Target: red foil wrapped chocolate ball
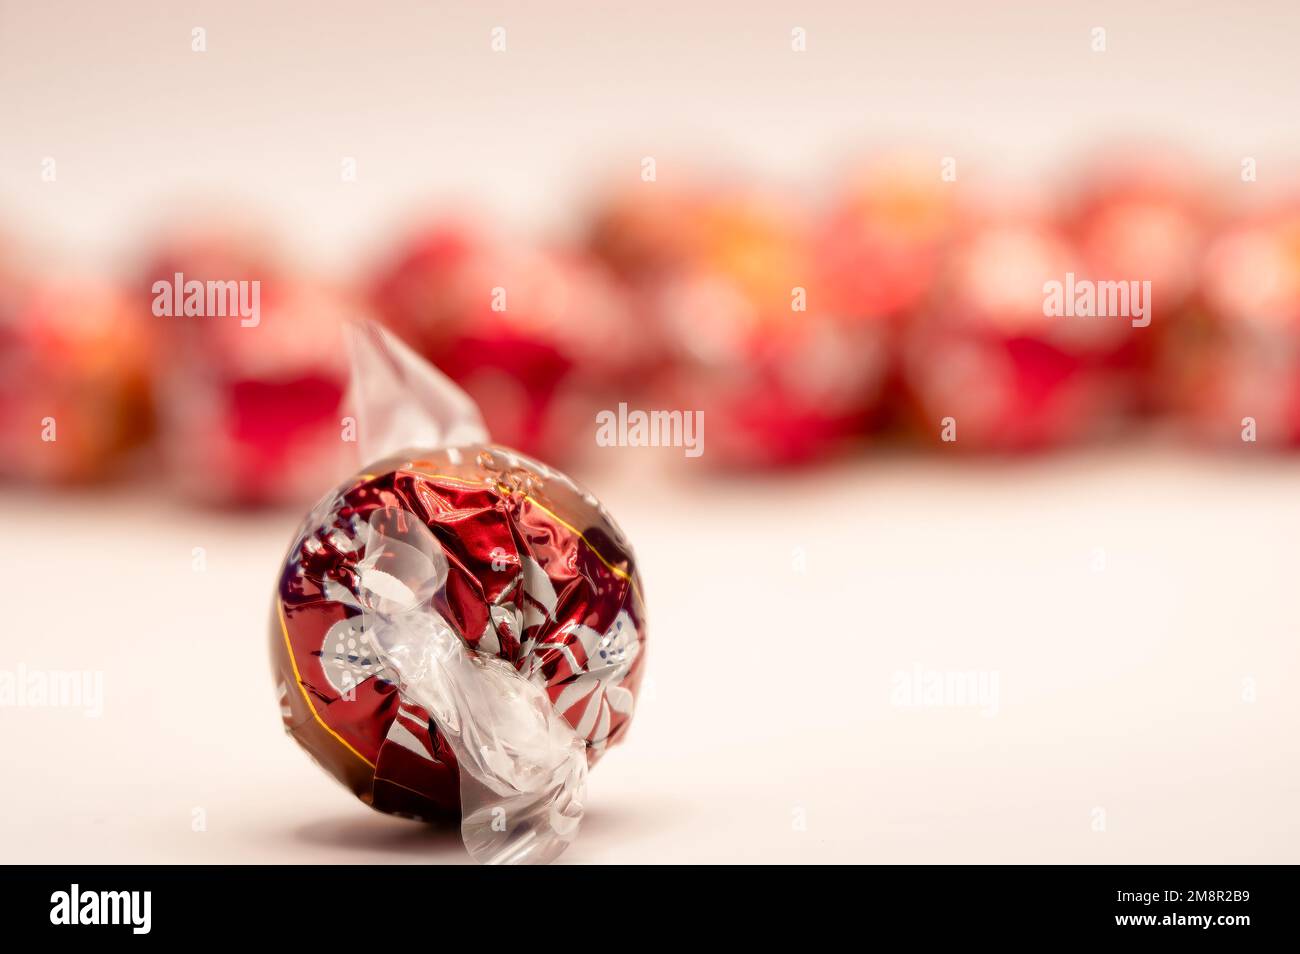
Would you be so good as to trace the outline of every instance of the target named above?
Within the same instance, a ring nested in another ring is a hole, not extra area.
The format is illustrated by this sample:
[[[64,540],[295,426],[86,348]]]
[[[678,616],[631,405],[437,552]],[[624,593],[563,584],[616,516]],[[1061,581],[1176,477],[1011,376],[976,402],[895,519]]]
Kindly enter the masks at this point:
[[[477,411],[462,392],[386,333],[373,326],[354,336],[353,398],[362,429],[361,454],[424,443],[432,449],[390,452],[325,496],[303,523],[282,567],[274,601],[271,645],[286,730],[330,773],[376,810],[428,820],[459,819],[471,854],[483,861],[549,861],[572,839],[581,820],[586,771],[627,732],[644,668],[645,613],[642,588],[631,546],[599,501],[564,475],[530,458],[488,442]]]
[[[528,679],[544,687],[552,703],[584,741],[591,765],[626,732],[642,675],[645,625],[641,586],[629,544],[597,503],[568,479],[516,453],[495,447],[476,447],[383,461],[356,476],[314,512],[290,551],[279,586],[271,644],[289,733],[362,801],[381,811],[430,819],[459,816],[460,800],[456,758],[427,711],[406,697],[360,636],[355,590],[360,584],[357,568],[367,558],[362,530],[376,512],[394,513],[393,520],[419,521],[446,555],[449,566],[440,610],[467,647],[505,659]]]

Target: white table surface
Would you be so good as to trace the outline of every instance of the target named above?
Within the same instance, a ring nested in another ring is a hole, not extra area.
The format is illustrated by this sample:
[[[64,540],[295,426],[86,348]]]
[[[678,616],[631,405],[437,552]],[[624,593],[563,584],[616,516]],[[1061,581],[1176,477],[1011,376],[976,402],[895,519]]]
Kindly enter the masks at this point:
[[[638,547],[649,601],[649,677],[627,745],[613,751],[591,776],[589,816],[567,862],[774,861],[987,862],[1300,862],[1300,626],[1295,595],[1300,541],[1300,462],[1262,456],[1225,460],[1143,449],[1002,464],[886,456],[786,480],[696,479],[680,465],[647,482],[621,466],[590,480]],[[329,779],[282,733],[267,660],[266,605],[296,513],[244,516],[194,512],[152,492],[66,497],[8,493],[1,508],[8,624],[0,629],[0,667],[103,671],[104,711],[96,720],[75,709],[0,707],[5,782],[0,788],[0,862],[464,862],[457,835],[374,814]],[[996,672],[997,706],[906,707],[895,704],[896,672]],[[192,547],[207,549],[207,571],[192,570]]]

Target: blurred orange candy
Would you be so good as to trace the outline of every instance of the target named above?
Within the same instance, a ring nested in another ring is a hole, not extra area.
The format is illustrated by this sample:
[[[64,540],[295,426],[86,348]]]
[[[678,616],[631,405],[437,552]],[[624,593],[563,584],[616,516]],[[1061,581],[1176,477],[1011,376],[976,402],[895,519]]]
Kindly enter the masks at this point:
[[[119,472],[129,451],[141,445],[150,430],[149,378],[154,351],[151,329],[125,297],[112,288],[88,281],[67,281],[37,287],[21,294],[0,319],[0,475],[36,482],[96,482]]]
[[[621,278],[635,285],[655,280],[680,269],[698,254],[703,238],[700,232],[701,217],[707,202],[703,190],[697,187],[682,188],[659,183],[643,183],[632,188],[620,189],[600,197],[587,232],[586,247]]]

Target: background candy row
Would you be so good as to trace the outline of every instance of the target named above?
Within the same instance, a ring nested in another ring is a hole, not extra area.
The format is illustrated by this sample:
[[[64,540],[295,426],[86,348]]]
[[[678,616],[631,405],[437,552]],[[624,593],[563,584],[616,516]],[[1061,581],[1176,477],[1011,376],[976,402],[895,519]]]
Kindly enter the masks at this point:
[[[562,241],[504,235],[480,217],[433,217],[413,222],[377,253],[361,281],[335,282],[296,268],[275,227],[210,214],[139,245],[138,263],[113,284],[86,281],[31,259],[16,235],[0,244],[0,469],[7,478],[54,485],[158,474],[195,501],[249,505],[308,500],[347,469],[343,419],[347,364],[340,329],[351,318],[375,315],[466,388],[482,407],[496,439],[581,473],[597,454],[595,414],[619,406],[705,413],[705,452],[695,464],[708,471],[790,469],[886,446],[931,447],[949,453],[1020,453],[1169,432],[1198,446],[1257,450],[1300,447],[1300,202],[1252,202],[1252,184],[1242,170],[1205,169],[1177,152],[1149,152],[1136,159],[1107,154],[1079,167],[1051,190],[1015,193],[968,185],[938,157],[896,153],[870,158],[819,201],[702,174],[692,182],[643,181],[593,197],[578,234]],[[1045,317],[1044,284],[1069,276],[1092,281],[1151,282],[1151,323],[1144,328],[1122,318]],[[152,312],[155,281],[171,283],[178,272],[187,280],[259,282],[261,312],[255,327],[232,317],[159,317]]]

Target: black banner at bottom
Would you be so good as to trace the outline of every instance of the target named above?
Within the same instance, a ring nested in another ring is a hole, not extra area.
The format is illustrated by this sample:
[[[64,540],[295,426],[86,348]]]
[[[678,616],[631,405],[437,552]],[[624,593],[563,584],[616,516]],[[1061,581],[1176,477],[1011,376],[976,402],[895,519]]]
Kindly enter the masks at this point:
[[[1181,943],[1200,937],[1230,943],[1294,934],[1295,869],[1274,866],[948,867],[795,868],[791,867],[568,867],[500,869],[427,866],[343,866],[259,867],[0,867],[0,918],[9,939],[126,944],[189,940],[212,942],[292,937],[296,944],[372,941],[390,931],[405,936],[407,943],[438,943],[444,930],[480,930],[482,944],[527,943],[530,933],[567,944],[626,930],[696,942],[785,928],[817,939],[842,930],[866,940],[908,935],[927,942],[947,937],[984,942],[1005,938],[1125,937]]]

